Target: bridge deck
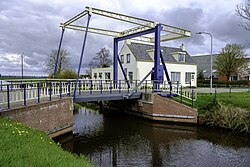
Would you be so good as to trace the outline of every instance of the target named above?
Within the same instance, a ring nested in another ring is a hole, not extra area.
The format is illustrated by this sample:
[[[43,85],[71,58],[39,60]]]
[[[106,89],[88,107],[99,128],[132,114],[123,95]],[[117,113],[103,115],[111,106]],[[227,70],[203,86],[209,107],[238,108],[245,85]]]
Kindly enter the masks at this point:
[[[78,95],[75,97],[74,102],[86,102],[101,101],[105,101],[118,100],[122,100],[127,99],[126,97],[127,93],[117,93],[113,94],[100,94],[84,95]],[[130,95],[129,99],[140,99],[142,92],[138,92],[134,93],[131,97]]]

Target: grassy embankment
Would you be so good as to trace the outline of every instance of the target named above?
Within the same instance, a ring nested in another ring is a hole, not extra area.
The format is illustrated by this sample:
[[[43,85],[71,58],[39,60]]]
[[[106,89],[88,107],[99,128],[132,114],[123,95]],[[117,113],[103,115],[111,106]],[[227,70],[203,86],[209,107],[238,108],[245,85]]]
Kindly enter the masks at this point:
[[[199,93],[197,97],[197,99],[194,103],[194,108],[196,108],[197,109],[200,116],[203,116],[206,122],[209,126],[220,127],[228,129],[235,131],[245,132],[250,133],[250,92],[235,92],[230,94],[227,92],[223,93],[219,93],[211,95],[207,93]],[[186,104],[190,105],[190,102],[184,101],[187,103]]]
[[[78,166],[83,166],[85,167],[92,166],[88,160],[82,156],[79,157],[70,153],[65,151],[44,133],[7,119],[0,117],[0,132],[1,136],[0,149],[0,166],[22,167],[44,166],[66,167],[71,166],[73,167]]]

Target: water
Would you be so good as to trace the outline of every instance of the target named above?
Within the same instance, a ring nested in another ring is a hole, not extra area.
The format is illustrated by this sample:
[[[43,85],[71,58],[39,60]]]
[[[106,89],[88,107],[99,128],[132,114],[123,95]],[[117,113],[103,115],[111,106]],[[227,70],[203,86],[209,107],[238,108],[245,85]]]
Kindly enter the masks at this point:
[[[192,126],[181,126],[155,123],[138,118],[126,115],[100,114],[96,111],[92,111],[82,107],[74,116],[74,126],[73,135],[68,135],[58,139],[64,149],[77,154],[83,154],[90,159],[93,164],[104,167],[116,166],[133,167],[148,167],[152,166],[157,167],[165,166],[186,167],[196,166],[219,167],[233,167],[237,166],[250,167],[250,135],[235,134],[227,131],[217,130],[209,128]]]

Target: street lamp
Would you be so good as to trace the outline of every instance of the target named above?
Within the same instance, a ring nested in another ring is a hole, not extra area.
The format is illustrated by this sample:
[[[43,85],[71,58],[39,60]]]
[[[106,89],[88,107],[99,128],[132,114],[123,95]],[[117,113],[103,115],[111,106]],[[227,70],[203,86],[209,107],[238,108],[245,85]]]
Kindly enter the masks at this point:
[[[22,51],[21,58],[21,76],[23,80],[23,57],[24,55]]]
[[[211,33],[205,32],[199,32],[195,34],[205,34],[210,35],[211,41],[211,53],[210,58],[211,56],[210,65],[210,71],[211,69],[210,74],[210,94],[212,94],[212,83],[213,69],[213,64],[212,59],[213,61],[212,56],[212,46],[213,38]]]

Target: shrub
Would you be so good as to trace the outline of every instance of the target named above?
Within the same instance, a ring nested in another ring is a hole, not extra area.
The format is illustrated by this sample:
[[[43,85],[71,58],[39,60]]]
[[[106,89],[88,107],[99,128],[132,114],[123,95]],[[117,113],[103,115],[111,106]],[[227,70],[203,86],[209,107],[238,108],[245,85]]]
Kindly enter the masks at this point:
[[[66,70],[56,74],[55,77],[55,79],[76,79],[76,77],[77,75],[75,71],[70,69],[68,69]],[[53,74],[49,74],[48,78],[52,78]]]
[[[250,132],[250,111],[236,107],[231,107],[219,104],[219,110],[217,110],[214,112],[206,112],[204,116],[205,116],[206,122],[209,125],[215,127],[220,127],[228,129],[235,131],[245,132],[248,133]]]
[[[214,78],[213,82],[213,86],[217,85],[215,86],[220,87],[229,87],[229,85],[234,87],[247,86],[249,82],[248,80],[244,80],[232,81],[225,81],[215,80]],[[208,80],[198,79],[197,82],[198,87],[209,87],[210,85],[210,80]]]

